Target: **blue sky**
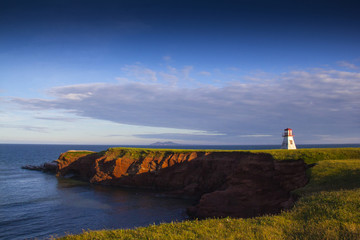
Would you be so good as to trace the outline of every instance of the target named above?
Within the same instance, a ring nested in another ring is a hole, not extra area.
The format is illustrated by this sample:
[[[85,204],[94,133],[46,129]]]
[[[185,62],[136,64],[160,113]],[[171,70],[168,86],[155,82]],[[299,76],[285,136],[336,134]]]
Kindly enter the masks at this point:
[[[130,144],[146,144],[158,141],[172,141],[185,144],[280,144],[282,130],[287,127],[294,128],[296,143],[360,143],[360,18],[358,12],[360,4],[353,1],[264,1],[257,0],[229,1],[94,1],[76,0],[72,1],[2,0],[0,6],[0,142],[6,143]]]

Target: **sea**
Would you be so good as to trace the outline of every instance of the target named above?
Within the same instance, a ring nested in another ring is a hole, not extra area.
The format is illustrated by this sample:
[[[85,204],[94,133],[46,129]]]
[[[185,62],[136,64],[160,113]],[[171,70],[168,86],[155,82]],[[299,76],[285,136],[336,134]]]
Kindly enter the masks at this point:
[[[60,154],[69,150],[84,150],[101,151],[111,147],[150,147],[148,146],[72,145],[43,145],[21,144],[0,144],[0,240],[33,239],[48,239],[52,237],[59,237],[69,234],[77,234],[87,230],[114,229],[132,229],[138,227],[170,222],[187,220],[186,207],[193,205],[193,200],[174,198],[167,198],[154,191],[94,185],[69,178],[59,178],[52,174],[22,169],[23,165],[39,165],[45,162],[56,160]],[[237,146],[233,145],[227,146],[222,145],[214,146],[177,145],[175,146],[159,146],[159,148],[243,150],[266,149],[279,149],[280,145],[243,145]],[[360,144],[332,144],[330,145],[298,145],[297,148],[323,148],[346,147],[360,147]]]

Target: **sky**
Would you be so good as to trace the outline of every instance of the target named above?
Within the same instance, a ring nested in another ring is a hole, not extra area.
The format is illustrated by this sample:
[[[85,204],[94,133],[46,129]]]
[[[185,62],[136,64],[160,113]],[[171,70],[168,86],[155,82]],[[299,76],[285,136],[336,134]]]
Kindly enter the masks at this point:
[[[307,144],[360,143],[360,2],[344,0],[292,1],[276,0],[200,1],[118,0],[0,0],[0,143],[73,144],[100,144],[123,145],[148,144],[159,141],[171,141],[182,144],[248,145],[271,144],[281,144],[283,129],[292,127],[296,144]]]

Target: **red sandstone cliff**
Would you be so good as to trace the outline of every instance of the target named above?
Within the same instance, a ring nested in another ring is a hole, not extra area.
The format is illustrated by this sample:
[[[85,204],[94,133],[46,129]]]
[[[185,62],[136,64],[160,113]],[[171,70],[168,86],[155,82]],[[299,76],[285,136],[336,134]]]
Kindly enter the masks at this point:
[[[170,194],[193,196],[199,198],[198,205],[188,208],[188,215],[201,218],[210,217],[223,217],[227,216],[238,217],[249,217],[280,212],[281,210],[290,208],[295,201],[289,192],[295,189],[304,186],[308,180],[305,173],[307,165],[302,161],[275,161],[271,155],[263,153],[237,152],[172,151],[160,150],[139,150],[114,148],[100,153],[80,152],[69,152],[62,154],[57,161],[57,176],[63,176],[69,174],[74,174],[93,183],[121,186],[148,188],[166,191]]]

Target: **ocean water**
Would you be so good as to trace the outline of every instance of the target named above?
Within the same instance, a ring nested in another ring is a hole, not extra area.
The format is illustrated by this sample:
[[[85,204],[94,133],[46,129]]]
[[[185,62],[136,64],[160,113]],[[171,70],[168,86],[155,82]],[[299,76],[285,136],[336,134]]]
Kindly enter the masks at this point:
[[[151,191],[100,186],[65,178],[58,178],[52,174],[20,169],[24,165],[37,165],[57,159],[60,153],[73,149],[101,151],[113,146],[107,146],[53,145],[34,145],[0,144],[0,239],[46,239],[52,236],[62,236],[68,233],[80,233],[84,230],[131,228],[164,222],[181,221],[187,218],[185,211],[186,207],[191,205],[193,201],[181,199],[159,197],[158,193]],[[234,146],[189,146],[177,145],[168,148],[211,149],[241,149],[245,150],[256,149],[278,149],[280,145]],[[350,145],[298,145],[298,148],[339,147],[360,147],[360,143]]]

